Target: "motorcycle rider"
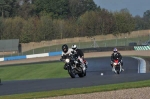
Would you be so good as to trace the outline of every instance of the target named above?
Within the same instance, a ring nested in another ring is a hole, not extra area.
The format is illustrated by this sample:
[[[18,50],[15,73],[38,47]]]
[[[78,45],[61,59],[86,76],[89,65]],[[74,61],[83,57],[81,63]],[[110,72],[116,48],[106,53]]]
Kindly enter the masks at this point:
[[[62,46],[62,52],[61,59],[59,60],[63,61],[62,60],[67,58],[67,56],[72,54],[73,50],[74,49],[68,48],[68,46],[69,45],[65,44],[63,45]],[[65,63],[64,68],[66,71],[67,69],[67,67]]]
[[[72,45],[73,52],[74,51],[77,55],[77,56],[80,61],[82,65],[83,63],[83,67],[84,65],[87,69],[87,63],[85,59],[84,58],[84,54],[82,50],[78,48],[77,49],[77,45]]]
[[[116,47],[115,49],[114,47],[113,52],[111,55],[111,62],[112,70],[113,72],[115,68],[113,67],[113,63],[115,59],[118,59],[121,64],[122,68],[122,71],[124,71],[123,66],[122,56],[118,51]]]

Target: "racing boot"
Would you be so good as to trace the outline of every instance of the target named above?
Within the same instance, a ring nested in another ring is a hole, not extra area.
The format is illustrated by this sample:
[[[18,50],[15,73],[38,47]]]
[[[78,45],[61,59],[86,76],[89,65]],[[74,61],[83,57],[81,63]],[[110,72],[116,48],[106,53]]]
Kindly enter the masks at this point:
[[[83,60],[84,63],[86,68],[88,68],[87,64],[88,64],[86,60]]]
[[[84,70],[86,70],[86,67],[84,63],[82,63],[81,66],[83,69]]]
[[[85,67],[88,68],[88,67],[85,63]]]
[[[67,67],[65,63],[64,68],[66,71],[67,69]]]
[[[113,65],[112,69],[113,73],[115,71],[115,67]]]
[[[123,66],[121,66],[121,70],[124,71]]]
[[[88,69],[87,63],[84,63],[84,64],[87,70],[87,67]]]
[[[124,71],[123,66],[123,62],[121,60],[121,65],[122,71]]]

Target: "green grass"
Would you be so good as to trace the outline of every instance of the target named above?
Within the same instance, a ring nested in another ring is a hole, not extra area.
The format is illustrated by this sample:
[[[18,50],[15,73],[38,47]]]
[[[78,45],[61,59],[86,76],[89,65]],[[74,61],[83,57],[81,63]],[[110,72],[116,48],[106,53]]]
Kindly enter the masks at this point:
[[[60,62],[56,62],[58,63],[50,63],[34,64],[23,65],[15,66],[6,66],[0,67],[0,76],[3,81],[14,80],[23,80],[38,79],[53,78],[58,78],[69,77],[68,73],[63,68],[64,63]]]
[[[124,89],[135,88],[146,87],[150,87],[150,80],[144,80],[146,81],[130,82],[126,83],[114,84],[106,85],[94,86],[90,87],[78,88],[67,89],[61,90],[50,91],[40,92],[28,93],[24,94],[8,95],[4,96],[0,96],[0,99],[28,99],[43,98],[49,97],[60,96],[68,95],[79,94],[84,94],[96,92],[101,92],[108,91],[117,90]]]

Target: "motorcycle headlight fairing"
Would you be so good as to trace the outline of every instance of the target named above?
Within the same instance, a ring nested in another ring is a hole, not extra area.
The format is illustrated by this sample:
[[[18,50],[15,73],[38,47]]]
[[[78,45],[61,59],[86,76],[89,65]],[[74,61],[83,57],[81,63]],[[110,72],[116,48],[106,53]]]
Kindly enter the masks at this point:
[[[115,65],[117,65],[117,63],[112,63]]]
[[[67,64],[68,63],[70,62],[70,59],[67,59],[65,60]]]

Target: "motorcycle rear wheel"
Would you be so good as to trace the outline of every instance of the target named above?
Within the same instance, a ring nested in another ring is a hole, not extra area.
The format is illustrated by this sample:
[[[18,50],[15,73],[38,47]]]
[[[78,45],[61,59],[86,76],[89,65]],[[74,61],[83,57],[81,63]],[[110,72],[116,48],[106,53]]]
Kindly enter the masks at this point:
[[[83,73],[83,70],[82,73],[77,74],[79,75],[77,76],[82,77],[86,76],[86,69]]]

